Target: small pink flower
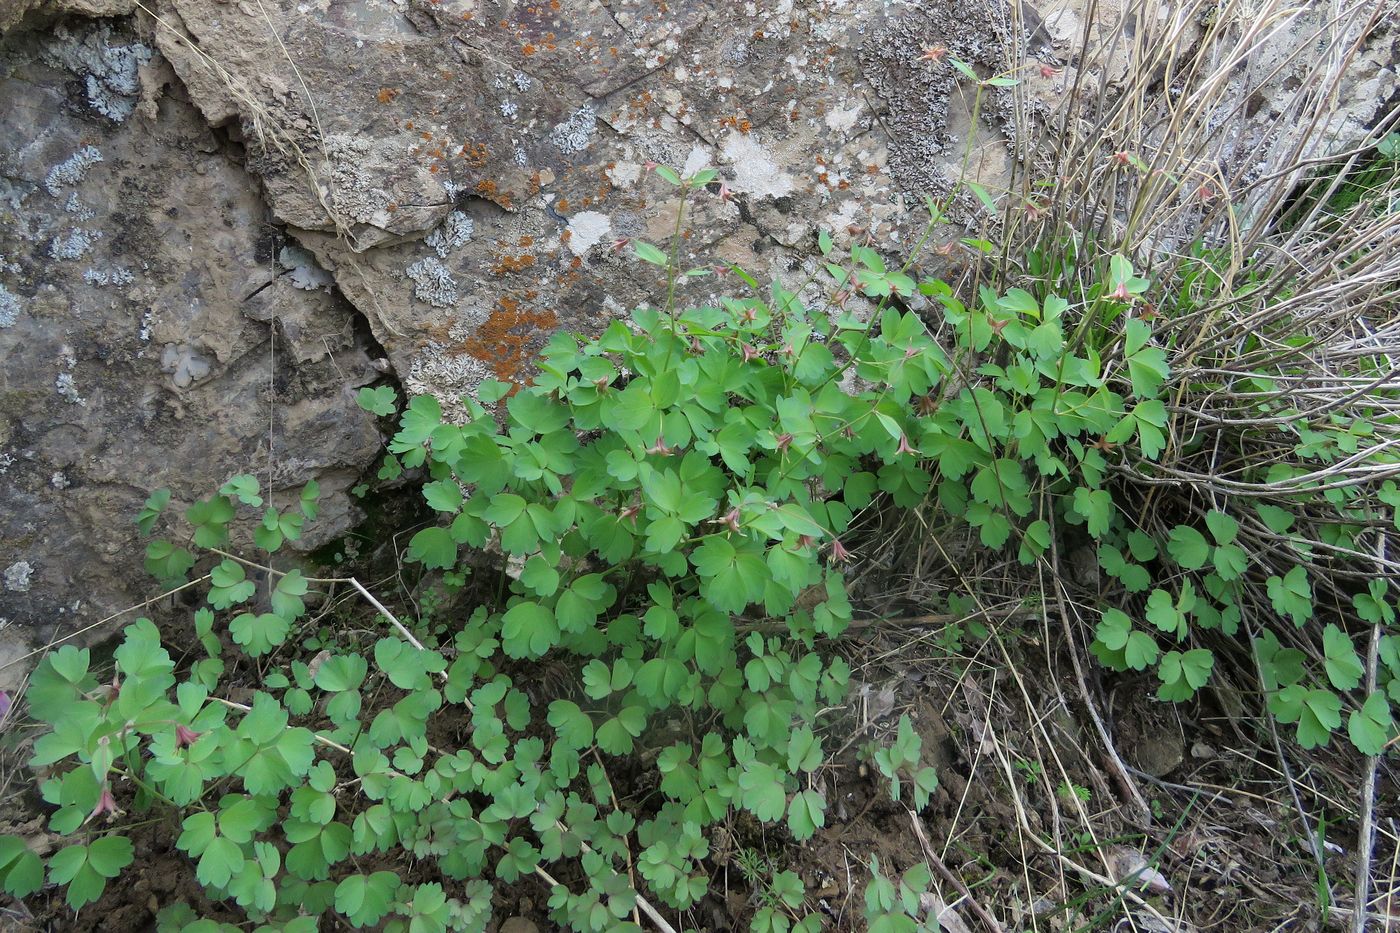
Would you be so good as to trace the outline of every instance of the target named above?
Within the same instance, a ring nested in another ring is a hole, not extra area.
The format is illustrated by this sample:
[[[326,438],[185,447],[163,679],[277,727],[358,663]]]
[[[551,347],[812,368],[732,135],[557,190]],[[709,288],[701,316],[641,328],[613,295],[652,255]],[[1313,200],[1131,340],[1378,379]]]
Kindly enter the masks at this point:
[[[732,193],[726,181],[721,181],[719,186],[718,197],[724,202],[730,201],[732,197]]]
[[[934,252],[944,257],[950,257],[956,252],[958,245],[957,241],[950,240],[934,247]]]
[[[910,454],[917,455],[919,452],[910,445],[906,434],[901,433],[897,447],[895,452],[896,456],[904,454]]]
[[[790,446],[794,438],[791,433],[785,433],[778,435],[775,439],[775,445],[779,451],[786,451]]]
[[[833,296],[832,300],[835,305],[844,309],[852,294],[848,289],[841,289]]]
[[[690,339],[690,344],[689,344],[691,352],[698,354],[704,354],[704,346],[699,342],[698,338],[692,335]]]
[[[799,548],[806,548],[810,547],[815,543],[815,539],[811,535],[803,534],[798,537],[797,544]]]
[[[729,265],[721,264],[714,264],[712,269],[716,276],[721,277],[727,276],[732,271]]]
[[[645,171],[650,172],[659,167],[659,162],[648,160],[643,163],[643,167]]]
[[[1130,300],[1132,296],[1128,290],[1126,282],[1120,282],[1116,288],[1109,297],[1116,300],[1121,300],[1125,301]]]
[[[1048,79],[1052,79],[1059,76],[1060,70],[1048,64],[1042,63],[1039,67],[1039,72],[1042,78]]]
[[[1129,153],[1125,151],[1119,151],[1114,153],[1110,160],[1113,165],[1121,167],[1131,164],[1132,159]]]
[[[1046,212],[1045,205],[1038,202],[1028,201],[1024,206],[1024,210],[1029,220],[1033,222],[1037,221],[1043,217]]]
[[[904,353],[904,358],[906,361],[912,359],[917,356],[919,351],[917,347],[912,345],[907,347]]]
[[[646,454],[668,456],[675,453],[675,448],[667,445],[662,437],[658,437],[654,445],[646,449]]]
[[[836,562],[843,563],[851,561],[851,554],[838,538],[833,540],[831,554],[831,559]]]
[[[1214,190],[1208,183],[1202,183],[1196,190],[1196,196],[1202,200],[1208,202],[1214,199],[1217,196]]]
[[[948,48],[942,44],[935,44],[924,48],[919,60],[937,63],[941,63],[948,53]]]
[[[621,237],[614,240],[611,248],[614,253],[620,252],[628,246],[630,242],[630,237]]]
[[[711,520],[711,524],[720,524],[725,526],[731,531],[736,533],[740,532],[740,511],[736,506],[719,518]]]
[[[640,511],[640,505],[629,505],[621,510],[618,515],[620,521],[634,520]]]
[[[105,815],[109,821],[121,812],[110,790],[110,784],[104,783],[100,795],[99,800],[86,821],[90,821]]]
[[[743,361],[748,362],[756,360],[760,358],[759,352],[749,344],[745,343],[741,345]]]
[[[178,748],[190,746],[203,734],[193,730],[182,724],[177,724],[175,729],[176,735],[176,747]]]
[[[742,321],[746,323],[752,323],[756,321],[756,309],[750,307],[746,308],[742,316]]]

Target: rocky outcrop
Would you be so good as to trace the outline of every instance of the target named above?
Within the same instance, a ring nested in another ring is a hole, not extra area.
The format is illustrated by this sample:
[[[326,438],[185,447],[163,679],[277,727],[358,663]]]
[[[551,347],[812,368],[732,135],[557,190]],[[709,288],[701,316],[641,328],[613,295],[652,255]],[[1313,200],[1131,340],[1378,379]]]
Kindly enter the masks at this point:
[[[656,299],[659,276],[617,247],[630,237],[667,241],[679,207],[674,190],[646,166],[718,167],[723,181],[691,199],[681,254],[691,266],[731,263],[797,288],[814,275],[816,231],[905,255],[926,223],[923,195],[945,195],[963,168],[993,190],[1009,185],[1011,164],[1033,141],[1008,131],[1052,110],[1073,79],[1118,82],[1138,24],[1115,3],[1061,5],[1042,11],[997,0],[155,0],[22,0],[1,12],[0,132],[20,143],[0,156],[0,471],[0,616],[42,638],[146,592],[128,519],[149,487],[167,485],[186,498],[204,493],[234,472],[255,470],[286,490],[314,477],[332,494],[328,534],[355,520],[344,489],[376,453],[375,427],[353,404],[353,390],[390,369],[409,391],[435,393],[450,406],[483,378],[526,379],[533,355],[556,330],[595,331],[630,305]],[[1261,95],[1236,128],[1242,161],[1264,144],[1249,120],[1287,106],[1284,72],[1308,63],[1295,55],[1284,67],[1254,57],[1240,69],[1237,99]],[[1397,85],[1385,42],[1372,40],[1357,53],[1365,93],[1335,144],[1362,137]],[[971,86],[927,48],[940,46],[985,74],[1015,74],[1019,86],[987,88],[974,124]],[[1328,20],[1330,4],[1289,21],[1272,42],[1291,49]],[[732,283],[709,276],[687,280],[687,300],[704,300]],[[987,225],[966,193],[954,216]]]
[[[7,654],[18,653],[152,594],[132,520],[148,490],[167,485],[178,503],[207,494],[235,472],[256,472],[276,488],[292,489],[315,477],[332,496],[321,536],[348,529],[355,518],[343,492],[378,451],[377,430],[353,400],[353,388],[381,376],[372,364],[378,352],[351,306],[329,287],[330,279],[274,222],[236,147],[209,127],[148,38],[123,22],[75,20],[68,26],[10,37],[0,69],[0,138],[13,142],[0,157],[0,598]]]

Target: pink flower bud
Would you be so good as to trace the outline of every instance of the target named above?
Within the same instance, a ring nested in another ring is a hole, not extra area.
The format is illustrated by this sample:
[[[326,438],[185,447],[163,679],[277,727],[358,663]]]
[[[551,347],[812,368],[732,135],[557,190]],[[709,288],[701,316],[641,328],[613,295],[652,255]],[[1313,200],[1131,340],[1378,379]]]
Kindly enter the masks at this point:
[[[833,561],[842,563],[847,562],[851,559],[851,555],[839,539],[833,539],[831,557]]]
[[[89,815],[86,821],[90,821],[102,816],[107,816],[109,821],[121,812],[117,806],[109,784],[104,783],[100,793],[99,801]]]
[[[910,454],[917,455],[918,451],[910,446],[907,436],[901,432],[896,451],[896,456],[904,454]]]
[[[176,747],[187,747],[191,745],[203,734],[193,730],[182,724],[176,724]]]
[[[760,355],[758,351],[748,343],[741,344],[743,362],[749,362],[759,359]]]

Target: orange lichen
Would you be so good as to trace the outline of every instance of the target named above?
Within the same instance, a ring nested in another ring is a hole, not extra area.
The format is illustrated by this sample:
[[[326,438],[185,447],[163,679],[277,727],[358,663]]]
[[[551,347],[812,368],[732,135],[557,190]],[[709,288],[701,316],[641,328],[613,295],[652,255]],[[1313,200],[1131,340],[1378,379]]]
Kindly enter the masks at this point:
[[[556,211],[561,214],[569,212],[570,207],[569,200],[562,198],[556,202]]]
[[[532,357],[531,345],[543,339],[557,324],[557,317],[550,311],[523,308],[519,301],[509,295],[500,297],[497,307],[471,337],[462,343],[462,350],[489,365],[500,379],[514,381],[527,367]]]
[[[382,104],[389,104],[400,93],[397,89],[386,87],[381,87],[376,96],[378,101]]]
[[[534,241],[534,237],[527,235],[519,237],[518,246],[522,248],[527,248],[533,245]]]
[[[527,57],[535,55],[538,49],[532,44],[523,45],[521,52]]]
[[[493,274],[500,276],[517,273],[533,267],[535,263],[535,257],[529,253],[516,256],[504,255],[492,269]]]

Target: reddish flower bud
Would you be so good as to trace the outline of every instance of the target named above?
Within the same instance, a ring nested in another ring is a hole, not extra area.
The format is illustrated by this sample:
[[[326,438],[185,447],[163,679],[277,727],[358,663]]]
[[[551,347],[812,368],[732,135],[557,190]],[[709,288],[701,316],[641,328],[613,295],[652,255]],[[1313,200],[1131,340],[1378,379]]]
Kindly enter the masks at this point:
[[[1118,151],[1113,154],[1110,159],[1111,163],[1116,166],[1126,166],[1132,163],[1131,157],[1129,153],[1125,151]]]
[[[176,747],[187,747],[191,745],[203,734],[193,730],[182,724],[177,724],[175,729],[176,735]]]
[[[911,454],[916,455],[920,452],[910,446],[907,436],[901,432],[896,451],[896,456],[904,454]]]
[[[110,790],[110,785],[104,782],[100,794],[99,801],[93,809],[85,822],[90,821],[105,815],[109,821],[121,812]]]
[[[935,44],[924,48],[919,60],[937,63],[942,62],[948,53],[948,48],[942,44]]]
[[[741,345],[743,361],[748,362],[756,360],[760,358],[759,352],[749,344],[745,343]]]
[[[662,437],[658,437],[654,445],[646,449],[646,453],[649,454],[668,456],[675,453],[675,448],[667,445]]]
[[[614,253],[621,252],[630,242],[630,237],[620,237],[614,241],[611,248]]]
[[[1126,282],[1120,282],[1109,297],[1116,300],[1131,300],[1131,295],[1128,290]]]
[[[831,559],[836,562],[843,563],[850,561],[851,555],[839,539],[833,539],[831,554]]]
[[[736,533],[740,532],[740,511],[736,506],[719,518],[711,520],[711,524],[720,524],[725,526],[731,531]]]
[[[803,534],[799,536],[797,543],[799,548],[806,548],[810,547],[815,543],[815,539],[811,535]]]
[[[1039,72],[1042,78],[1048,79],[1052,79],[1059,76],[1060,70],[1048,64],[1042,63],[1039,67]]]
[[[794,439],[792,433],[784,433],[779,435],[775,439],[775,443],[778,450],[782,451],[786,451],[789,447]]]
[[[721,181],[719,186],[718,195],[722,201],[727,202],[732,199],[732,193],[727,183],[728,182]]]

